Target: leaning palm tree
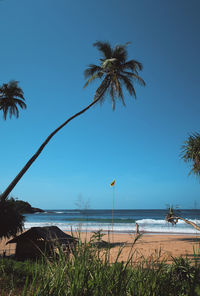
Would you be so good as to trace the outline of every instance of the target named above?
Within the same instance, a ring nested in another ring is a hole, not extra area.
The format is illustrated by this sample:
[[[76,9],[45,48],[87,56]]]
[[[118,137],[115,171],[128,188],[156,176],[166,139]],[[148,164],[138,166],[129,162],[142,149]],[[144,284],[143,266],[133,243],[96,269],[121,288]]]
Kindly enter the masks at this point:
[[[192,174],[199,176],[200,176],[200,134],[198,133],[194,133],[192,134],[191,134],[185,142],[185,143],[182,147],[182,159],[186,162],[192,163],[192,167],[189,173],[190,174],[194,173]]]
[[[36,152],[30,159],[10,184],[7,188],[1,195],[1,199],[6,199],[6,198],[32,164],[37,158],[51,139],[55,134],[72,120],[85,112],[98,102],[102,103],[104,101],[106,93],[109,92],[113,105],[113,110],[115,107],[115,100],[120,99],[125,106],[125,102],[122,90],[123,84],[128,91],[130,95],[136,97],[136,93],[134,87],[134,82],[138,82],[142,85],[146,85],[144,81],[138,74],[142,69],[142,64],[135,60],[131,60],[127,61],[127,47],[128,43],[124,45],[117,45],[112,49],[109,43],[105,42],[97,42],[93,45],[99,50],[102,55],[99,65],[89,65],[89,68],[85,72],[85,76],[90,78],[89,79],[84,86],[85,88],[89,83],[98,78],[101,82],[99,87],[98,87],[93,100],[88,106],[69,118],[49,135]]]
[[[196,229],[196,230],[200,231],[200,225],[198,225],[195,223],[182,217],[181,218],[179,214],[178,216],[178,212],[177,214],[172,207],[169,207],[168,212],[165,218],[165,220],[173,225],[173,226],[177,224],[179,220],[181,220],[186,223],[190,225]]]
[[[0,110],[2,110],[4,119],[6,120],[8,113],[10,118],[13,116],[19,117],[19,112],[18,107],[23,108],[21,109],[26,109],[26,105],[24,101],[25,101],[24,95],[22,89],[18,86],[18,82],[16,81],[11,81],[7,84],[3,84],[0,88]]]

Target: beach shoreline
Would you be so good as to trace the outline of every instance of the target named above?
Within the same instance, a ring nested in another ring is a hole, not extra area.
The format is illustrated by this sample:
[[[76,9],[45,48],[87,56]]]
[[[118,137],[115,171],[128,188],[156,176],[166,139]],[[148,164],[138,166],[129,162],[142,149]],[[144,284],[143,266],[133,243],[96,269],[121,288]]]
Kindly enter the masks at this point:
[[[135,233],[102,232],[104,234],[102,239],[107,242],[111,243],[111,247],[110,251],[111,257],[111,261],[114,262],[118,255],[120,249],[122,249],[121,253],[118,260],[126,262],[132,255],[135,262],[142,259],[147,260],[154,257],[160,261],[164,260],[169,263],[173,261],[172,257],[181,257],[179,256],[187,257],[192,260],[194,259],[194,252],[196,253],[196,257],[200,255],[200,239],[199,235],[189,234],[168,234],[164,233],[160,234],[154,233],[143,233],[135,243],[134,242],[137,236]],[[15,253],[15,244],[10,244],[6,245],[7,239],[0,240],[0,254],[2,255],[5,250],[7,255],[11,255]],[[73,235],[76,237],[80,236],[81,240],[89,242],[94,232],[73,232]],[[71,234],[68,230],[66,233]]]

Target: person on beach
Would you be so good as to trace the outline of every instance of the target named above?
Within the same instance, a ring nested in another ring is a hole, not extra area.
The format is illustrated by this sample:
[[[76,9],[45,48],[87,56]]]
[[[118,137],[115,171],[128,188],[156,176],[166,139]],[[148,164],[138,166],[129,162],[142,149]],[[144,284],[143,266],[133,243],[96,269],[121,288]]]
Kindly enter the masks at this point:
[[[139,234],[139,226],[137,222],[136,225],[136,234]]]

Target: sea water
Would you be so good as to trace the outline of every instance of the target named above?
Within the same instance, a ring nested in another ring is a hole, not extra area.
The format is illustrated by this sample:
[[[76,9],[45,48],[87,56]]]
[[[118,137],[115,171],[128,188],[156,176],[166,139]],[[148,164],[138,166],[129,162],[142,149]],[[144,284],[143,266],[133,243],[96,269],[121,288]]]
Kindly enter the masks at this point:
[[[28,228],[38,226],[58,226],[60,229],[68,231],[84,231],[93,232],[101,229],[104,231],[112,231],[123,233],[134,233],[136,228],[136,223],[139,223],[139,230],[148,233],[153,233],[196,234],[200,234],[198,231],[191,226],[180,220],[177,224],[173,226],[164,220],[167,213],[166,210],[116,210],[94,210],[90,209],[88,210],[47,210],[43,213],[26,214],[25,228]],[[195,223],[200,225],[200,210],[179,210],[178,215]]]

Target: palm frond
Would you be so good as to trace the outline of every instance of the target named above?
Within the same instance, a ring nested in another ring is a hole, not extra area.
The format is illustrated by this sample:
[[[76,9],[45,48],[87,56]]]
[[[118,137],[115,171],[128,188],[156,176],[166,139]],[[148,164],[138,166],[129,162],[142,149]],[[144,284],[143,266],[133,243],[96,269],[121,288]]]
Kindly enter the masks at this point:
[[[25,99],[23,93],[16,91],[17,92],[13,92],[13,97],[18,97],[23,100],[25,101]]]
[[[122,69],[129,69],[133,71],[139,71],[143,70],[143,66],[142,63],[139,62],[135,60],[130,60],[126,62],[122,65]]]
[[[14,99],[14,103],[19,105],[22,109],[26,109],[27,107],[26,103],[18,99]]]
[[[84,72],[84,76],[86,79],[91,76],[92,76],[97,72],[101,71],[102,70],[101,67],[94,64],[90,64],[86,70]]]
[[[116,58],[120,63],[124,63],[126,60],[128,56],[127,50],[126,50],[125,46],[121,45],[117,45],[117,47],[116,45],[113,51],[113,58]]]
[[[6,108],[3,108],[3,114],[4,120],[6,120],[9,108],[8,110],[8,107],[4,107]]]
[[[136,81],[138,83],[143,86],[147,85],[146,84],[144,80],[138,75],[137,74],[125,71],[122,72],[122,73],[130,77]]]
[[[109,89],[109,91],[112,102],[114,101],[114,96],[115,92],[114,87],[114,83],[115,82],[111,81]]]
[[[97,47],[97,48],[100,52],[101,53],[103,58],[106,59],[112,58],[112,49],[109,43],[110,42],[105,42],[98,41],[92,45],[96,47]]]
[[[13,105],[13,107],[9,109],[10,113],[10,119],[12,116],[13,114],[17,119],[19,117],[19,113],[18,109],[16,105]]]
[[[99,78],[99,76],[97,72],[96,74],[95,74],[88,79],[88,80],[83,87],[84,88],[88,86],[88,84],[89,84],[94,80],[98,78]]]
[[[125,103],[123,94],[120,82],[118,81],[118,99],[119,97],[121,101],[123,105],[124,107],[125,105]],[[116,79],[118,80],[118,78]]]
[[[128,91],[130,95],[135,97],[136,99],[136,94],[135,90],[131,81],[127,76],[120,74],[119,76],[120,78],[123,82],[125,86],[127,91]]]

